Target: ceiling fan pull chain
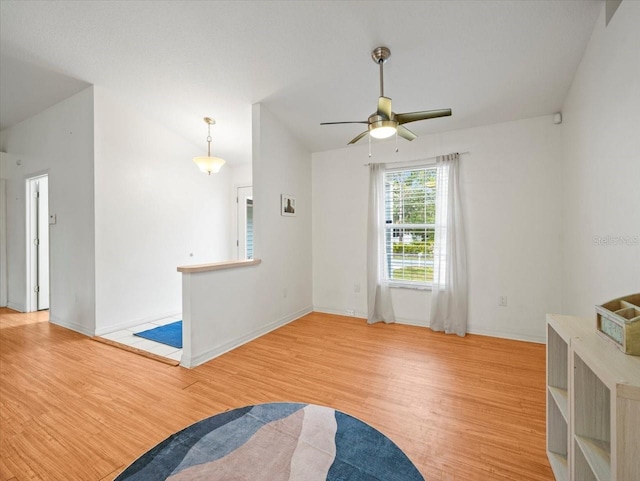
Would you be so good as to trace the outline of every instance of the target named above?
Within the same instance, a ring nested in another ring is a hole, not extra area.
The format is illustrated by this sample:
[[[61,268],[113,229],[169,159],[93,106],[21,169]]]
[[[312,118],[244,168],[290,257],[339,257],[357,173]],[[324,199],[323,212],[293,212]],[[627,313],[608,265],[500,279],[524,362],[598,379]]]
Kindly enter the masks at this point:
[[[368,155],[370,159],[372,157],[371,150],[371,137],[369,134],[368,139],[369,149],[369,153]]]
[[[397,153],[399,152],[398,145],[398,132],[396,128],[395,135],[395,139],[396,145],[395,152]]]

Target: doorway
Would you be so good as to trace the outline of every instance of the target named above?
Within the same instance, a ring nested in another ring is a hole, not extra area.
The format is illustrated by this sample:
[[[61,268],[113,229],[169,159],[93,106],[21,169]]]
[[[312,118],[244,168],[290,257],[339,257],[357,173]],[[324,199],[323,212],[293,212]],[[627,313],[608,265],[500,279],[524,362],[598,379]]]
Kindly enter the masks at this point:
[[[238,236],[237,243],[239,260],[249,259],[253,259],[253,207],[252,186],[237,187],[237,200]]]
[[[27,276],[27,294],[26,302],[27,312],[49,309],[50,288],[49,281],[49,212],[48,173],[26,179],[26,201]]]

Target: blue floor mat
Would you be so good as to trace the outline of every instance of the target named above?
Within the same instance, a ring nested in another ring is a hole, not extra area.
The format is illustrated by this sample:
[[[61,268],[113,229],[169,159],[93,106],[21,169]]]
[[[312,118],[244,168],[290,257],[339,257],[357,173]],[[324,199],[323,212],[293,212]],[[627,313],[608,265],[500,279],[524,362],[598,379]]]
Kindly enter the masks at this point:
[[[178,348],[182,348],[182,320],[169,324],[137,333],[133,335]]]

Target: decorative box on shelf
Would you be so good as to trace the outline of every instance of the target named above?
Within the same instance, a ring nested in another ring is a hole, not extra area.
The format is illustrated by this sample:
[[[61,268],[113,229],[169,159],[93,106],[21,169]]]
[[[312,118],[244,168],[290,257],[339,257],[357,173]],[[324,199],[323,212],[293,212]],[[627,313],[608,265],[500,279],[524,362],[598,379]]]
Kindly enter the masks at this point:
[[[599,334],[616,344],[620,350],[627,354],[636,355],[640,355],[640,293],[638,293],[612,300],[600,306],[596,306],[596,327]]]

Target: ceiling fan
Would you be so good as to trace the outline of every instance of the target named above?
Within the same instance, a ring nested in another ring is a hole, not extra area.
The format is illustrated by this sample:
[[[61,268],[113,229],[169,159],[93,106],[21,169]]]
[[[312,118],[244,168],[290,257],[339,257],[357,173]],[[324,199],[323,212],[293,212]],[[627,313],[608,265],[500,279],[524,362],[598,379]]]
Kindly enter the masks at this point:
[[[371,55],[374,62],[379,65],[380,77],[380,95],[376,112],[369,116],[368,120],[364,121],[331,122],[321,123],[321,125],[328,125],[358,123],[367,124],[367,130],[363,132],[350,141],[349,144],[355,143],[368,134],[375,138],[384,139],[396,134],[410,141],[414,140],[418,136],[402,125],[411,122],[441,117],[451,116],[452,112],[451,109],[444,109],[403,113],[397,114],[392,112],[391,99],[384,96],[384,89],[383,66],[390,56],[392,52],[387,47],[381,46],[373,50]]]

